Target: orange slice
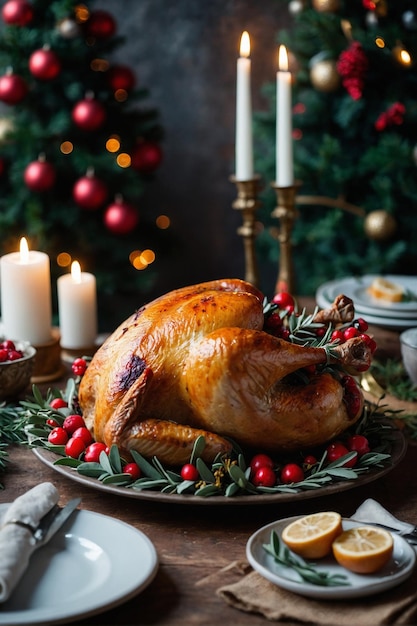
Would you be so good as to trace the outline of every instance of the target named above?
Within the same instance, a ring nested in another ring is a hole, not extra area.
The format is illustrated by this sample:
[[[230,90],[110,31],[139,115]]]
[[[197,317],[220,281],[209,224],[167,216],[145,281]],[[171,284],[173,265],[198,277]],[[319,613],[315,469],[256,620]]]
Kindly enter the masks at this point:
[[[388,280],[381,277],[376,277],[372,282],[368,289],[369,292],[374,298],[381,299],[391,302],[398,302],[402,301],[404,292],[403,287],[397,283]]]
[[[295,553],[305,558],[317,559],[328,555],[331,551],[332,544],[336,537],[342,533],[342,522],[340,514],[331,511],[329,512],[322,512],[309,515],[296,520],[285,527],[282,533],[282,541]]]
[[[376,572],[380,569],[388,562],[392,555],[393,551],[393,539],[391,534],[387,531],[379,528],[368,526],[351,528],[344,532],[335,539],[332,547],[334,556],[337,562],[348,570],[361,574],[368,574]]]

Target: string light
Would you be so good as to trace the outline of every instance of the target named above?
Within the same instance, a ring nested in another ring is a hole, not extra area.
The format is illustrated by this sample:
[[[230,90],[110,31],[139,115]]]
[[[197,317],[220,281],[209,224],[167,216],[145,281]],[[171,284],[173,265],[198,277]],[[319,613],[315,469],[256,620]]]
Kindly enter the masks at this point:
[[[72,259],[71,255],[66,252],[62,252],[57,255],[57,263],[59,267],[66,267],[70,266]]]
[[[115,135],[110,137],[109,138],[106,142],[106,148],[109,152],[113,153],[117,152],[120,148],[120,141],[119,136]]]
[[[77,5],[74,9],[76,20],[80,23],[85,22],[89,19],[90,15],[88,8],[84,5],[80,4],[81,5]]]
[[[71,141],[65,141],[61,143],[60,147],[60,151],[64,154],[69,154],[73,151],[74,147]]]
[[[128,96],[128,92],[124,89],[117,89],[114,93],[114,97],[116,101],[121,102],[123,102],[127,100]]]
[[[146,249],[142,251],[137,250],[132,251],[129,256],[129,259],[133,267],[137,270],[142,270],[146,269],[149,265],[155,261],[156,256],[154,251],[150,249]]]
[[[407,66],[411,65],[412,61],[411,56],[407,50],[405,49],[401,43],[397,43],[397,44],[393,49],[392,51],[393,55],[397,62],[405,66]]]
[[[116,161],[119,166],[119,167],[124,168],[130,167],[131,163],[131,158],[129,154],[125,153],[120,153],[117,157]]]
[[[106,59],[96,58],[91,61],[90,66],[93,71],[100,72],[106,72],[109,68],[110,64],[109,63]]]
[[[385,42],[381,37],[377,37],[375,40],[375,45],[376,43],[377,47],[381,48],[381,49],[385,47]]]
[[[158,228],[162,230],[168,229],[170,226],[170,218],[166,215],[159,215],[156,219],[155,223]]]

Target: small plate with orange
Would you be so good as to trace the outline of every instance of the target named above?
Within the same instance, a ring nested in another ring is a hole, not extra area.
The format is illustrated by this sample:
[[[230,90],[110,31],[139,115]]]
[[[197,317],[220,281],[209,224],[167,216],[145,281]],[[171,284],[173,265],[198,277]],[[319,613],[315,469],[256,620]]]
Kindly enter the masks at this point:
[[[312,516],[299,516],[278,520],[263,527],[253,534],[248,541],[246,548],[246,556],[253,569],[266,579],[282,588],[303,596],[321,599],[343,599],[363,597],[383,592],[400,584],[412,574],[416,561],[416,552],[402,537],[394,533],[387,533],[378,528],[348,519],[340,519],[341,527],[336,531],[337,521],[332,520],[323,522],[332,526],[319,532],[319,539],[306,533],[304,540],[302,525],[300,530],[300,521],[311,517],[338,514],[320,513]],[[294,569],[281,564],[263,547],[270,543],[273,531],[277,534],[282,544],[289,548],[288,543],[283,542],[283,535],[298,552],[293,555],[302,558],[318,572],[324,572],[334,575],[344,575],[343,581],[333,586],[322,586],[304,581]],[[378,567],[374,573],[357,573],[338,563],[333,553],[332,543],[335,547],[335,552],[344,564],[355,569],[372,569]],[[326,557],[300,556],[305,546],[308,555],[317,554],[317,547],[327,543]],[[369,550],[369,543],[374,541],[379,545]],[[381,559],[386,562],[381,567]],[[289,537],[286,536],[290,527]]]

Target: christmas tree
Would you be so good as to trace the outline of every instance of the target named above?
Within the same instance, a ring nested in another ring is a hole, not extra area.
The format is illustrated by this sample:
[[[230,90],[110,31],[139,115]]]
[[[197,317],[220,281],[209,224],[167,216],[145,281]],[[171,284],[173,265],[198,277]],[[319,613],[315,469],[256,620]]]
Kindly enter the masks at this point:
[[[417,175],[417,102],[415,97],[417,82],[417,11],[415,2],[403,0],[292,0],[287,3],[292,24],[288,30],[278,33],[278,43],[287,45],[293,80],[293,127],[295,176],[300,182],[298,212],[292,238],[297,293],[313,294],[319,285],[334,278],[375,273],[415,274],[417,265]],[[270,111],[256,114],[257,170],[265,181],[274,181],[275,103],[275,85],[266,85],[265,91],[271,103]],[[260,218],[265,226],[257,241],[260,262],[265,267],[277,267],[279,254],[275,233],[279,224],[271,218],[276,195],[265,187]]]
[[[146,186],[161,162],[161,129],[157,112],[146,104],[147,90],[137,83],[135,72],[128,65],[112,64],[111,53],[125,42],[117,33],[117,21],[111,13],[73,0],[8,0],[2,7],[3,26],[0,38],[0,101],[4,105],[0,121],[0,254],[17,250],[20,236],[27,236],[31,248],[49,253],[53,278],[67,272],[73,259],[79,260],[83,270],[92,272],[97,276],[98,296],[134,294],[138,304],[138,292],[149,290],[157,272],[155,258],[165,249],[169,217],[151,214],[141,203]]]

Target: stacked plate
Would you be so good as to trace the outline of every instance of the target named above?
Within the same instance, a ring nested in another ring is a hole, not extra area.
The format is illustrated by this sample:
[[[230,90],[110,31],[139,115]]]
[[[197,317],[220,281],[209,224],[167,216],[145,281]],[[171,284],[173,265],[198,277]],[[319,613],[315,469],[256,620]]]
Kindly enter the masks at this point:
[[[328,308],[339,294],[343,294],[351,298],[354,303],[356,314],[365,318],[368,323],[387,328],[402,330],[413,327],[417,327],[417,277],[397,275],[388,275],[383,278],[402,286],[407,294],[407,300],[400,302],[390,302],[374,298],[367,290],[377,275],[366,275],[361,277],[348,277],[334,280],[321,285],[316,292],[316,302],[322,308]]]

